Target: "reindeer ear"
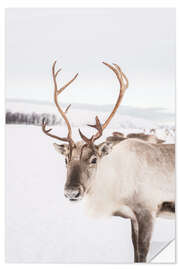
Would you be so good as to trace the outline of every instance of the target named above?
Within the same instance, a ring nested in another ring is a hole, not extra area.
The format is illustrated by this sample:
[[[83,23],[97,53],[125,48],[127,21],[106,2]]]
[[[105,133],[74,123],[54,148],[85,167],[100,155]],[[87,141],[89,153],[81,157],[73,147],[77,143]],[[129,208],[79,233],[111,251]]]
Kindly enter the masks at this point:
[[[108,142],[104,142],[99,145],[98,146],[98,154],[102,157],[109,154],[111,152],[113,145],[112,143],[107,141]]]
[[[63,155],[67,156],[69,153],[69,148],[68,144],[64,144],[58,145],[60,144],[53,143],[53,145],[55,149],[57,152],[62,154]]]

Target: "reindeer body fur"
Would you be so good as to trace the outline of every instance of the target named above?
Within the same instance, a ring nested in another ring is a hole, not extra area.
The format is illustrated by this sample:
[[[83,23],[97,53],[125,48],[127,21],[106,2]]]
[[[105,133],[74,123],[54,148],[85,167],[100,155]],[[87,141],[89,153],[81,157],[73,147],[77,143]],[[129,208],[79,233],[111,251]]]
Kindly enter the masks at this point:
[[[149,144],[143,141],[136,139],[127,139],[114,146],[111,154],[104,157],[99,164],[95,178],[91,180],[91,186],[85,197],[86,205],[89,214],[95,216],[111,216],[117,213],[121,216],[128,218],[134,218],[134,213],[138,206],[141,207],[146,208],[156,216],[161,216],[168,217],[169,213],[159,211],[161,205],[165,202],[171,202],[175,200],[175,188],[174,165],[174,145],[161,145]]]

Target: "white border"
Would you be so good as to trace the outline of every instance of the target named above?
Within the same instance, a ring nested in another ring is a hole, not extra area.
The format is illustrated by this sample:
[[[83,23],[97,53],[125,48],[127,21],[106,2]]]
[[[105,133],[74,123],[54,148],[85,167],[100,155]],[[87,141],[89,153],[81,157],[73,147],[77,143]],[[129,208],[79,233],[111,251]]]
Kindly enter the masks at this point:
[[[159,8],[157,7],[165,8],[169,8],[176,7],[177,0],[138,0],[140,1],[134,0],[60,0],[62,1],[54,0],[51,1],[47,0],[18,0],[20,1],[12,0],[6,1],[1,1],[6,8],[13,7],[11,8],[17,7],[15,8],[28,7],[35,7],[40,8],[38,7],[45,8],[60,7],[60,8],[64,7],[79,8],[83,7],[88,8],[99,8],[97,7],[104,8],[114,8],[118,7],[122,8],[125,7],[129,8],[130,7],[132,8],[137,7],[135,8],[149,7],[154,8],[152,7]]]
[[[93,267],[93,269],[104,269],[102,270],[111,269],[113,270],[122,268],[123,269],[129,269],[143,267],[153,267],[154,269],[167,268],[177,268],[179,264],[147,264],[149,265],[141,264],[122,264],[118,265],[114,264],[84,265],[79,265],[67,264],[69,265],[55,264],[51,265],[47,264],[4,264],[4,241],[5,237],[4,232],[5,227],[4,224],[4,178],[5,174],[4,153],[4,90],[4,80],[1,79],[5,76],[4,67],[5,54],[4,35],[5,34],[4,27],[5,15],[4,17],[5,8],[26,8],[35,7],[39,8],[58,7],[71,7],[76,8],[85,7],[98,8],[102,7],[107,8],[119,7],[134,8],[141,8],[145,7],[150,8],[170,8],[177,7],[177,27],[178,29],[180,13],[179,10],[180,2],[172,0],[143,0],[139,1],[133,0],[116,0],[81,0],[77,0],[45,1],[35,0],[27,1],[23,0],[19,1],[0,1],[0,33],[2,33],[0,44],[0,76],[1,74],[0,87],[1,91],[0,92],[0,111],[1,109],[0,120],[1,129],[0,136],[1,136],[0,143],[0,152],[1,156],[0,163],[0,200],[1,198],[0,207],[0,268],[3,269],[10,269],[10,268],[14,270],[18,269],[31,269],[31,267],[35,268],[47,269],[51,268],[64,269],[89,269]],[[177,139],[179,135],[179,128],[178,121],[180,109],[178,107],[178,101],[177,104]],[[179,169],[177,166],[177,188],[179,191],[178,179],[179,173]],[[177,70],[177,88],[178,89],[179,82],[178,75],[180,78],[180,75]],[[177,35],[177,48],[180,48],[179,38]],[[177,50],[177,69],[178,71],[179,55]],[[177,239],[179,244],[179,234],[177,231]],[[179,144],[177,140],[177,148],[179,151]],[[178,99],[178,90],[177,89],[176,99]],[[179,259],[177,255],[176,260],[179,263]],[[177,195],[177,200],[179,205],[178,197]],[[178,160],[178,154],[176,159]],[[164,256],[168,256],[167,254]]]

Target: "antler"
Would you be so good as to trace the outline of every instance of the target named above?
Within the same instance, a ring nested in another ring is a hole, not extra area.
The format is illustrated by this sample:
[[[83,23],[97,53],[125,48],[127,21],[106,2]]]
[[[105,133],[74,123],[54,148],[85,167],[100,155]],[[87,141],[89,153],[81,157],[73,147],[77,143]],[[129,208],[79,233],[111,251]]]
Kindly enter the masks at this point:
[[[42,123],[42,131],[47,135],[54,138],[62,141],[66,141],[67,143],[67,138],[58,137],[58,136],[48,133],[53,129],[50,129],[46,130],[47,123],[45,119],[46,118],[43,118]]]
[[[64,113],[66,114],[71,106],[71,104],[69,104],[65,110]]]
[[[79,128],[79,131],[80,135],[82,139],[86,142],[87,145],[91,144],[97,139],[102,136],[102,127],[100,123],[99,119],[96,115],[96,124],[94,125],[87,125],[98,130],[97,134],[94,135],[89,139],[84,135],[82,133],[80,130]]]
[[[103,131],[107,126],[110,122],[112,118],[116,112],[121,102],[124,95],[125,91],[128,87],[129,83],[128,84],[128,80],[124,73],[122,72],[120,68],[117,64],[113,64],[113,66],[105,62],[103,62],[103,64],[110,68],[115,74],[120,84],[120,90],[118,98],[113,110],[102,126],[97,116],[96,117],[96,124],[94,125],[87,125],[89,126],[97,129],[99,131],[89,139],[84,135],[82,133],[79,129],[79,131],[81,138],[86,142],[86,146],[88,144],[93,144],[93,142],[102,136]],[[125,84],[124,82],[123,78],[124,80],[125,78]]]
[[[65,89],[68,86],[75,80],[78,75],[78,73],[67,83],[62,87],[59,90],[58,88],[56,79],[58,74],[61,70],[62,69],[58,69],[56,72],[55,70],[56,60],[53,64],[52,68],[52,72],[54,85],[54,101],[57,108],[59,112],[65,121],[68,128],[68,133],[67,137],[62,138],[55,135],[48,133],[53,129],[46,130],[47,121],[46,123],[44,118],[42,124],[42,129],[45,134],[49,136],[57,139],[63,141],[69,142],[69,143],[71,150],[74,145],[75,147],[75,144],[72,138],[72,130],[69,122],[66,116],[66,114],[70,106],[70,105],[66,108],[65,112],[62,110],[58,103],[58,95],[62,93]]]

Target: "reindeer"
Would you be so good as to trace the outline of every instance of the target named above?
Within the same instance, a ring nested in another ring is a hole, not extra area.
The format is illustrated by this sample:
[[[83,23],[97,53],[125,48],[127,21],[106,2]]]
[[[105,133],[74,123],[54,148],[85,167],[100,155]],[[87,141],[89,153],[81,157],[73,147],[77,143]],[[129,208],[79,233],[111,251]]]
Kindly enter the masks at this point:
[[[67,177],[64,189],[64,194],[67,199],[72,202],[76,202],[83,199],[87,209],[87,213],[93,216],[116,216],[131,219],[132,240],[134,251],[134,262],[146,262],[147,256],[149,250],[151,238],[156,217],[173,217],[175,212],[175,149],[174,145],[166,144],[151,144],[136,138],[128,138],[115,145],[106,140],[99,144],[94,144],[103,134],[104,129],[107,127],[118,108],[128,87],[128,79],[117,64],[110,65],[104,62],[102,63],[114,72],[120,85],[119,95],[116,103],[111,113],[102,125],[97,115],[94,125],[88,125],[97,130],[90,138],[86,137],[79,128],[79,133],[82,140],[74,142],[72,136],[72,130],[66,114],[61,108],[58,102],[58,97],[65,89],[69,85],[76,79],[78,73],[69,82],[59,89],[56,80],[60,70],[55,70],[56,60],[52,67],[52,71],[54,86],[54,102],[59,112],[65,121],[68,129],[67,137],[60,137],[50,133],[52,129],[46,129],[47,124],[44,118],[42,125],[42,130],[46,135],[64,142],[63,144],[54,144],[55,149],[61,154],[65,156],[65,160],[67,171]]]
[[[146,141],[150,143],[160,144],[165,142],[164,140],[157,138],[157,136],[149,134],[139,133],[137,134],[135,133],[131,133],[127,135],[127,138],[135,138],[140,139]]]
[[[106,141],[110,141],[115,144],[116,144],[122,141],[123,140],[130,138],[135,138],[143,140],[153,144],[155,143],[156,144],[160,144],[164,142],[165,142],[165,141],[158,138],[157,137],[157,136],[149,134],[139,133],[131,133],[126,136],[123,133],[119,132],[113,132],[113,136],[111,136],[107,137]]]

